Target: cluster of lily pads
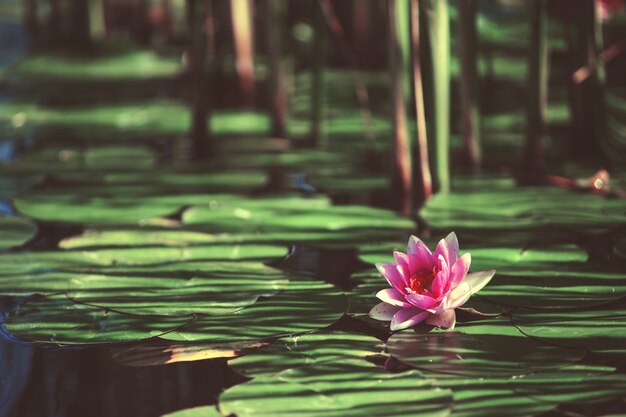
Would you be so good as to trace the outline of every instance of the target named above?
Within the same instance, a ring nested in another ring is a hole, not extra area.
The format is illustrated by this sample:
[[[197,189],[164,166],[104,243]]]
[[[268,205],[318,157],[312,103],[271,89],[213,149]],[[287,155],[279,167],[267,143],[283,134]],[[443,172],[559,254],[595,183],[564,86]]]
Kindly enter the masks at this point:
[[[258,198],[243,194],[205,193],[190,178],[188,192],[156,194],[153,184],[89,185],[102,179],[101,169],[78,168],[70,169],[82,182],[63,182],[37,190],[37,178],[10,199],[14,212],[1,218],[4,253],[0,253],[2,293],[20,300],[4,319],[4,332],[17,340],[56,345],[95,345],[144,340],[161,340],[161,353],[178,351],[176,359],[166,354],[159,362],[229,357],[229,365],[252,380],[225,390],[217,405],[186,410],[179,415],[389,415],[390,409],[408,415],[485,415],[497,404],[502,415],[535,415],[568,403],[603,402],[619,398],[626,388],[626,375],[616,370],[626,339],[626,314],[623,260],[613,255],[598,262],[576,243],[612,239],[621,250],[617,232],[626,222],[624,201],[547,188],[491,191],[495,197],[509,202],[530,193],[535,199],[524,204],[505,204],[499,213],[479,191],[436,197],[420,212],[427,221],[440,229],[458,229],[463,248],[472,253],[472,270],[498,269],[498,276],[467,304],[466,317],[453,332],[425,326],[389,334],[386,324],[369,319],[367,313],[377,301],[374,295],[387,284],[372,264],[392,260],[392,250],[402,250],[407,235],[414,231],[414,223],[389,211],[361,206],[334,205],[324,196],[281,195]],[[290,243],[331,247],[358,247],[360,260],[371,266],[351,275],[360,284],[349,291],[341,290],[313,274],[280,271],[266,262],[284,257]],[[72,230],[50,246],[36,246],[50,229]],[[513,218],[504,230],[492,229],[486,211]],[[343,315],[364,323],[365,327],[340,325]],[[112,346],[119,361],[126,362],[125,348]],[[572,210],[581,198],[586,201],[587,211]],[[545,225],[541,230],[525,220],[527,216]],[[8,170],[29,169],[17,162]],[[237,183],[238,174],[221,176]],[[430,245],[442,236],[425,238]]]
[[[221,145],[246,152],[228,152],[227,163],[214,162],[211,171],[174,163],[158,164],[156,151],[178,149],[175,137],[188,131],[188,109],[178,103],[149,101],[58,110],[28,103],[3,103],[0,128],[10,128],[17,138],[68,134],[67,143],[50,143],[0,167],[0,293],[14,301],[2,324],[3,333],[15,341],[54,346],[107,346],[120,363],[142,365],[225,358],[233,369],[251,380],[225,390],[215,405],[180,411],[171,416],[332,416],[369,415],[482,416],[489,415],[528,416],[582,403],[603,404],[618,401],[626,390],[623,362],[626,339],[625,201],[553,188],[514,188],[511,178],[457,179],[455,193],[435,196],[419,214],[434,230],[430,238],[418,232],[430,246],[450,230],[456,230],[464,248],[472,254],[472,271],[498,269],[498,276],[467,304],[453,332],[425,326],[390,333],[387,325],[367,317],[385,283],[373,264],[392,260],[392,250],[403,250],[407,237],[416,231],[414,222],[388,211],[361,205],[339,205],[314,190],[337,194],[389,189],[386,173],[364,175],[353,159],[354,141],[332,141],[333,152],[282,150],[280,140],[231,138]],[[291,244],[330,248],[357,248],[360,260],[368,265],[350,276],[358,285],[349,291],[333,285],[333,277],[317,275],[306,270],[286,272],[267,263],[286,256]],[[50,57],[36,58],[17,69],[39,88],[70,84],[75,77],[61,61],[50,68]],[[218,113],[213,120],[214,134],[268,134],[267,115]],[[108,64],[110,73],[127,80],[129,61],[107,58],[83,73],[91,83]],[[149,55],[131,55],[132,64],[147,62],[155,71],[146,77],[177,77],[180,68],[170,61],[157,65]],[[268,167],[279,167],[286,172],[289,194],[267,195]],[[360,136],[351,114],[340,114],[327,124],[327,132]],[[492,117],[488,123],[505,130],[522,119]],[[377,133],[388,132],[389,123],[376,117]],[[296,181],[299,172],[308,172],[310,181]],[[295,122],[290,131],[306,130],[306,124]],[[116,79],[99,80],[106,88]],[[168,137],[165,145],[153,137]]]

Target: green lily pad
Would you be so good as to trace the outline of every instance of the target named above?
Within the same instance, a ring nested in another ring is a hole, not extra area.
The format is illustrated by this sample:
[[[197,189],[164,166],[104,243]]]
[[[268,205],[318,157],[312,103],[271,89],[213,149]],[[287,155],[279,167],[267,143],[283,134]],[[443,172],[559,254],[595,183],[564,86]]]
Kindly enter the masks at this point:
[[[32,220],[20,217],[12,216],[6,216],[0,215],[0,250],[8,249],[25,243],[34,237],[37,231],[37,225]]]
[[[94,189],[88,186],[72,188],[67,187],[54,191],[40,191],[18,197],[13,201],[17,209],[30,217],[52,221],[89,224],[140,224],[149,219],[174,214],[183,206],[204,204],[209,212],[229,212],[233,224],[257,210],[263,212],[281,207],[286,209],[309,208],[321,208],[329,206],[329,200],[324,197],[306,199],[296,196],[284,196],[262,199],[256,199],[233,195],[187,194],[154,195],[154,188],[137,186]],[[216,228],[220,231],[228,231],[232,224],[218,224]]]
[[[362,360],[346,360],[338,362],[300,367],[284,371],[276,375],[258,377],[249,382],[229,388],[220,397],[220,409],[225,414],[236,413],[237,417],[294,415],[303,416],[390,416],[448,416],[452,405],[451,391],[434,386],[431,381],[420,378],[419,372],[413,371],[397,374],[378,370],[369,362]]]
[[[82,249],[108,247],[123,248],[136,246],[149,247],[183,247],[198,244],[209,244],[217,241],[217,236],[200,232],[186,230],[162,228],[152,229],[143,228],[137,229],[127,228],[111,229],[87,229],[81,235],[69,237],[59,242],[59,247],[65,249]]]
[[[250,377],[256,377],[276,375],[285,370],[305,366],[331,364],[345,360],[364,359],[369,356],[374,356],[383,352],[383,345],[379,340],[370,336],[355,333],[322,331],[316,333],[280,338],[269,345],[261,348],[247,355],[236,358],[229,361],[229,366],[241,374]]]
[[[516,311],[513,316],[513,323],[526,335],[558,346],[586,348],[596,353],[615,355],[622,357],[625,355],[624,346],[626,342],[626,311],[624,307],[624,300],[597,308],[568,311],[546,311],[520,310]]]
[[[509,380],[507,384],[519,394],[527,396],[542,402],[587,404],[621,398],[626,389],[626,375],[614,372],[615,368],[605,366],[589,365],[571,365],[554,372],[538,373]]]
[[[250,232],[251,231],[270,232],[282,231],[314,233],[326,232],[331,238],[333,233],[357,232],[362,231],[396,233],[400,231],[409,231],[414,228],[414,224],[411,220],[403,218],[390,211],[360,206],[333,206],[318,210],[303,206],[297,209],[272,207],[273,208],[251,210],[239,207],[224,207],[215,209],[208,207],[193,207],[183,213],[183,223],[207,229],[214,229],[221,228],[226,231]]]
[[[202,275],[203,268],[210,268],[218,263],[232,264],[232,268],[236,270],[237,261],[248,262],[259,262],[259,268],[265,269],[260,263],[284,256],[286,249],[278,246],[264,245],[244,245],[218,244],[191,248],[173,246],[151,247],[146,248],[136,247],[106,249],[92,248],[81,250],[23,252],[12,252],[0,254],[0,262],[3,266],[0,272],[0,294],[21,295],[67,291],[70,287],[70,280],[82,276],[107,276],[111,275],[133,277],[143,274],[144,282],[146,277],[155,276],[163,280],[180,278],[180,285],[195,275]]]
[[[62,295],[54,295],[47,297],[38,297],[26,302],[8,314],[5,320],[5,325],[9,333],[21,339],[36,342],[60,344],[93,344],[142,340],[162,335],[184,325],[190,321],[190,317],[161,317],[137,316],[121,314],[90,306],[74,303]]]
[[[294,334],[308,332],[322,328],[331,324],[340,318],[346,310],[346,303],[344,295],[329,284],[313,279],[291,277],[287,289],[274,296],[256,303],[248,307],[230,314],[215,316],[206,316],[200,317],[188,326],[163,336],[166,340],[187,341],[199,341],[217,344],[264,340]]]
[[[232,263],[204,262],[197,262],[190,265],[186,263],[186,269],[191,270],[193,274],[186,276],[176,276],[174,271],[153,269],[134,272],[127,270],[121,273],[114,271],[106,275],[78,275],[69,282],[68,297],[75,301],[123,313],[137,315],[156,315],[179,316],[198,314],[224,314],[239,310],[256,302],[259,297],[268,297],[287,287],[288,280],[282,272],[261,263],[241,262]]]
[[[217,261],[250,260],[267,261],[284,256],[287,248],[281,246],[258,244],[219,244],[214,244],[176,247],[178,246],[143,247],[139,246],[134,247],[110,248],[94,248],[84,251],[86,256],[92,256],[99,264],[120,265],[151,265],[159,263],[174,263],[186,261]]]
[[[119,53],[87,58],[63,53],[51,52],[32,54],[21,60],[12,71],[12,75],[49,82],[68,81],[91,81],[141,79],[160,77],[170,77],[180,74],[182,70],[180,60],[160,57],[149,51],[124,51]]]
[[[156,163],[155,154],[145,147],[124,145],[126,146],[112,146],[92,148],[85,153],[84,162],[87,169],[107,170],[126,169],[150,169],[154,167]]]
[[[479,377],[507,377],[523,375],[539,371],[555,369],[579,361],[586,353],[585,349],[566,349],[546,345],[524,336],[504,318],[462,324],[457,332],[434,332],[427,334],[419,334],[409,331],[394,333],[387,342],[387,348],[390,354],[404,362],[415,366],[429,377],[435,377],[439,379],[463,376]]]
[[[626,201],[622,199],[607,199],[597,195],[574,192],[556,187],[520,187],[503,190],[442,194],[437,195],[430,199],[420,213],[430,226],[439,229],[450,229],[458,231],[475,228],[486,230],[507,230],[526,229],[547,232],[551,228],[567,228],[574,231],[612,227],[626,223]]]

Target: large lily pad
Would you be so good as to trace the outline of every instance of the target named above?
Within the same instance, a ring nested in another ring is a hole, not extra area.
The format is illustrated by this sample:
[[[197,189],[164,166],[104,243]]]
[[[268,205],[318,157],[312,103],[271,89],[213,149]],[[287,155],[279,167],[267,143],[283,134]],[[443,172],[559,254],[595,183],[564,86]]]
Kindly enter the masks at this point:
[[[314,333],[281,338],[247,355],[229,361],[229,365],[238,372],[246,376],[255,377],[278,375],[282,371],[299,367],[314,365],[320,365],[338,363],[344,360],[353,360],[362,359],[383,353],[383,343],[377,339],[366,335],[344,332],[336,332],[322,331]]]
[[[188,326],[163,336],[167,340],[209,342],[217,344],[264,340],[294,334],[312,331],[328,326],[340,318],[346,309],[345,298],[342,292],[336,290],[329,284],[313,279],[291,277],[287,289],[276,295],[231,314],[200,317]]]
[[[269,232],[317,233],[326,232],[331,239],[333,234],[342,234],[353,233],[362,235],[363,230],[373,234],[387,233],[392,235],[399,231],[410,232],[414,227],[414,223],[408,219],[402,218],[390,211],[359,206],[333,206],[318,210],[303,206],[297,209],[272,207],[267,209],[248,210],[240,207],[225,206],[220,208],[202,207],[194,207],[186,211],[183,215],[183,223],[207,229],[215,229],[219,228],[225,231],[248,232],[252,231]]]
[[[389,416],[445,416],[449,415],[452,402],[450,391],[433,386],[432,382],[421,378],[415,371],[398,374],[377,371],[368,361],[345,361],[338,363],[303,367],[287,370],[275,376],[257,377],[250,382],[238,385],[225,391],[220,398],[220,408],[224,414],[235,413],[238,417],[255,416],[285,416],[290,415],[309,416]],[[267,392],[273,393],[268,397]]]
[[[75,301],[127,314],[181,316],[196,314],[226,314],[243,308],[256,302],[259,297],[268,297],[287,287],[288,280],[282,272],[259,263],[241,262],[232,263],[199,262],[185,265],[186,271],[167,269],[150,269],[133,272],[129,270],[122,272],[111,271],[108,275],[78,275],[69,282],[68,297]]]
[[[261,212],[278,208],[301,209],[321,208],[329,206],[329,200],[323,197],[306,199],[292,196],[283,196],[264,199],[255,199],[232,195],[188,194],[154,195],[154,190],[140,185],[123,188],[113,188],[93,189],[89,187],[65,188],[55,191],[40,191],[22,196],[14,200],[17,209],[28,216],[44,220],[77,223],[112,224],[136,224],[147,219],[175,214],[180,208],[189,205],[205,204],[210,219],[218,225],[218,230],[225,231],[257,210]],[[218,213],[229,212],[232,223],[222,225],[219,221]]]
[[[541,370],[558,369],[565,365],[577,362],[586,354],[586,349],[567,349],[546,345],[524,336],[505,318],[463,324],[459,331],[449,332],[434,332],[427,334],[418,334],[408,331],[393,334],[387,343],[387,348],[390,354],[407,363],[412,365],[425,372],[427,376],[440,379],[454,376],[491,377],[507,377],[524,375]]]
[[[53,295],[49,297],[38,297],[26,302],[13,311],[6,317],[4,325],[9,333],[21,339],[36,342],[60,344],[92,344],[141,340],[161,335],[166,332],[171,331],[187,323],[192,319],[188,317],[161,317],[139,316],[120,314],[96,307],[78,304],[69,300],[63,295]]]
[[[548,311],[520,310],[516,311],[513,316],[513,322],[524,334],[557,346],[574,347],[580,347],[589,349],[593,352],[606,354],[617,355],[624,357],[625,353],[624,348],[626,341],[626,313],[624,307],[625,303],[623,299],[617,302],[599,308],[567,311]]]
[[[466,193],[461,192],[437,195],[430,200],[420,213],[432,228],[461,230],[474,228],[486,230],[511,229],[528,229],[546,232],[549,228],[560,227],[578,231],[589,229],[596,231],[600,228],[607,228],[626,223],[626,199],[607,199],[597,195],[578,193],[556,187],[531,187]]]

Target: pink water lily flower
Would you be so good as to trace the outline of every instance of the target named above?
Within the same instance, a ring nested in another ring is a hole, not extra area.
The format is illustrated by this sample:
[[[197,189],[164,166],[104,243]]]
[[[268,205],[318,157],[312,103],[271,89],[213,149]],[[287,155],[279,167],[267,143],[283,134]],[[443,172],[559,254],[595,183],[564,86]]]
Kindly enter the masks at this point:
[[[439,242],[433,254],[421,240],[415,236],[411,236],[408,243],[407,254],[394,252],[395,263],[384,263],[376,265],[381,274],[386,278],[392,288],[379,291],[376,296],[383,302],[375,306],[370,312],[370,317],[384,321],[391,321],[390,327],[392,331],[402,330],[413,326],[421,322],[447,329],[454,328],[456,321],[455,308],[462,306],[472,295],[484,287],[495,274],[495,270],[468,273],[472,256],[468,253],[459,257],[459,246],[456,234],[453,232]]]

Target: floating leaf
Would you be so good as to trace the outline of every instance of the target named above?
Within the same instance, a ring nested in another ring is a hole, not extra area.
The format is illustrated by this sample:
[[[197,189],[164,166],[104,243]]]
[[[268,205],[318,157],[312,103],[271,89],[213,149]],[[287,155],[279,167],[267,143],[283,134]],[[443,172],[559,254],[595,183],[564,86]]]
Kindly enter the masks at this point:
[[[5,325],[8,332],[21,339],[37,342],[60,344],[92,344],[116,342],[135,341],[158,336],[183,326],[192,319],[188,317],[158,317],[125,315],[90,306],[75,303],[69,300],[63,295],[53,295],[48,297],[37,297],[24,303],[9,314],[5,320]]]
[[[582,358],[586,352],[584,349],[565,349],[543,344],[526,337],[510,324],[509,319],[501,318],[463,324],[459,331],[449,332],[434,332],[426,334],[417,334],[411,331],[406,331],[393,334],[387,343],[387,348],[390,354],[406,363],[410,364],[425,372],[426,376],[439,379],[462,376],[469,377],[518,376],[542,370],[558,369],[564,365],[576,362]]]
[[[268,297],[287,287],[288,280],[282,272],[259,263],[244,262],[228,263],[207,262],[185,263],[185,269],[167,268],[142,270],[138,271],[126,270],[122,272],[114,270],[105,275],[87,274],[76,276],[69,282],[68,297],[78,302],[133,315],[151,315],[188,316],[194,314],[226,314],[243,308],[255,302],[261,296]]]
[[[200,317],[188,326],[163,336],[165,339],[180,341],[199,341],[218,344],[253,341],[257,341],[316,330],[331,324],[340,318],[346,309],[345,298],[342,292],[336,290],[330,285],[319,280],[291,277],[287,289],[276,295],[267,299],[261,300],[251,306],[227,315]]]
[[[450,391],[436,387],[431,381],[422,379],[416,371],[395,374],[376,369],[371,363],[361,360],[345,360],[338,362],[300,367],[284,371],[277,375],[257,377],[251,381],[228,389],[220,396],[220,408],[224,414],[235,413],[238,417],[291,415],[306,416],[390,416],[449,416],[452,400]]]
[[[513,322],[524,334],[557,346],[589,348],[592,352],[615,355],[624,356],[623,346],[626,342],[626,311],[624,307],[624,299],[615,303],[597,308],[568,311],[551,311],[517,310],[513,316]]]
[[[255,377],[275,375],[284,370],[305,366],[337,363],[345,360],[362,359],[382,353],[382,342],[373,337],[354,333],[321,331],[316,333],[280,338],[269,345],[255,351],[250,354],[229,361],[229,365],[238,372],[246,376]]]

